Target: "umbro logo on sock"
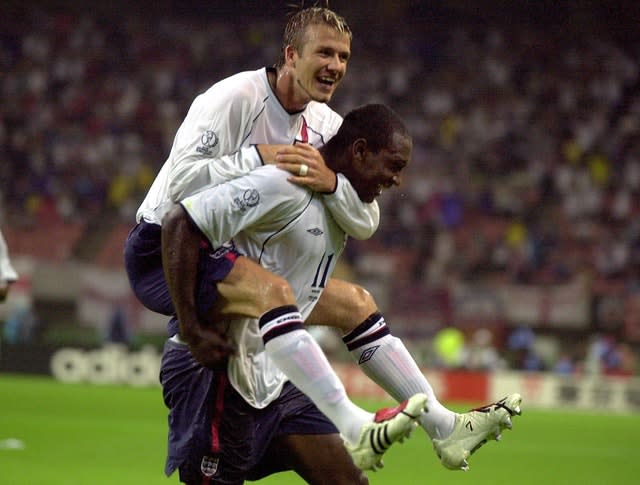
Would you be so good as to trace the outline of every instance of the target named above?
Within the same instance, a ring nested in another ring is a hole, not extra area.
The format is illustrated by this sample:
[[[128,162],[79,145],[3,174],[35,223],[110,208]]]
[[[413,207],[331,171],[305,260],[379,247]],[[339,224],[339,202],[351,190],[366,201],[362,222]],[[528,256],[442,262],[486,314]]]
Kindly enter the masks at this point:
[[[373,356],[376,351],[379,347],[380,346],[374,346],[368,348],[364,350],[360,356],[358,363],[358,364],[362,364],[370,360]]]

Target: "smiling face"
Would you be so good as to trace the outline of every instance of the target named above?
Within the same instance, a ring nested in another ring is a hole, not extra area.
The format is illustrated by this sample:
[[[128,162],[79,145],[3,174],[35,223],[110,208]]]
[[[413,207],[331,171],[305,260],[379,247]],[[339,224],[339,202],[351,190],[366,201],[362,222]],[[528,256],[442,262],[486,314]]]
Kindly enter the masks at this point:
[[[395,132],[391,139],[390,145],[376,152],[370,151],[367,147],[366,140],[360,139],[353,144],[353,157],[350,174],[346,174],[361,200],[367,203],[371,202],[382,193],[384,189],[401,185],[401,172],[408,164],[412,155],[412,139],[408,135]]]
[[[304,38],[304,43],[297,49],[291,45],[287,47],[285,53],[286,65],[292,77],[291,105],[301,109],[311,100],[324,103],[329,102],[341,80],[345,75],[350,54],[350,36],[327,25],[319,24],[312,24],[307,27]]]

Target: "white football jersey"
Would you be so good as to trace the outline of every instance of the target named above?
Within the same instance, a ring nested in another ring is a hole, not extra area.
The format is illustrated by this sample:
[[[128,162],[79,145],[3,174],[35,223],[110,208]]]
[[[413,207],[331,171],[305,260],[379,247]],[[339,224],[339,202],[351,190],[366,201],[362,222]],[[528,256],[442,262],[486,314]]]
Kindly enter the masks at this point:
[[[2,232],[0,230],[0,285],[4,285],[8,283],[16,281],[18,277],[17,273],[13,267],[10,260],[8,248]]]
[[[258,262],[266,269],[285,278],[291,287],[304,320],[308,317],[320,296],[344,247],[347,236],[334,219],[323,200],[318,194],[287,182],[288,174],[270,165],[259,168],[246,175],[185,199],[182,204],[193,220],[215,247],[232,238],[240,251]],[[258,408],[264,407],[278,396],[286,377],[267,356],[256,319],[238,319],[230,323],[230,335],[238,349],[238,355],[231,358],[228,367],[230,382],[249,404]]]
[[[137,213],[137,219],[159,224],[172,204],[207,187],[213,186],[243,175],[263,164],[254,144],[293,144],[296,140],[308,142],[318,149],[336,133],[342,121],[341,117],[324,103],[310,102],[303,111],[291,115],[283,108],[269,84],[266,67],[258,70],[239,73],[214,84],[205,92],[196,97],[176,135],[170,154],[157,176]],[[348,235],[357,239],[366,239],[374,233],[379,223],[379,209],[377,203],[366,204],[361,201],[348,181],[342,176],[335,193],[323,196],[338,222]]]

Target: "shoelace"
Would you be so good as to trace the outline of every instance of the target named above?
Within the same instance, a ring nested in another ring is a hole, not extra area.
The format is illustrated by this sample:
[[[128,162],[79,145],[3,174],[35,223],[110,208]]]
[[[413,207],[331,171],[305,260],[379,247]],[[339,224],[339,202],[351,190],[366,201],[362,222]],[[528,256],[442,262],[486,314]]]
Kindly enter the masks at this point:
[[[470,410],[470,412],[474,412],[490,413],[492,406],[496,410],[501,408],[507,411],[510,416],[515,416],[517,413],[506,405],[506,398],[504,398],[499,401],[477,408]]]

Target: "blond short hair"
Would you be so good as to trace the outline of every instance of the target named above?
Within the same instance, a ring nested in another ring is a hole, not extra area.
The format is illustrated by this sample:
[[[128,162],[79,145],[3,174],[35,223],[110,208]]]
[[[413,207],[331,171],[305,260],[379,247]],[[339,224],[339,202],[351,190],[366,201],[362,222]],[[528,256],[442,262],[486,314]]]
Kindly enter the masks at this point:
[[[291,15],[285,27],[282,42],[281,56],[275,67],[282,67],[285,63],[285,51],[287,46],[291,45],[300,54],[306,42],[306,33],[309,26],[314,25],[325,25],[333,29],[342,34],[346,34],[351,42],[352,36],[352,32],[345,19],[335,12],[327,8],[321,7],[310,7],[298,11]]]

